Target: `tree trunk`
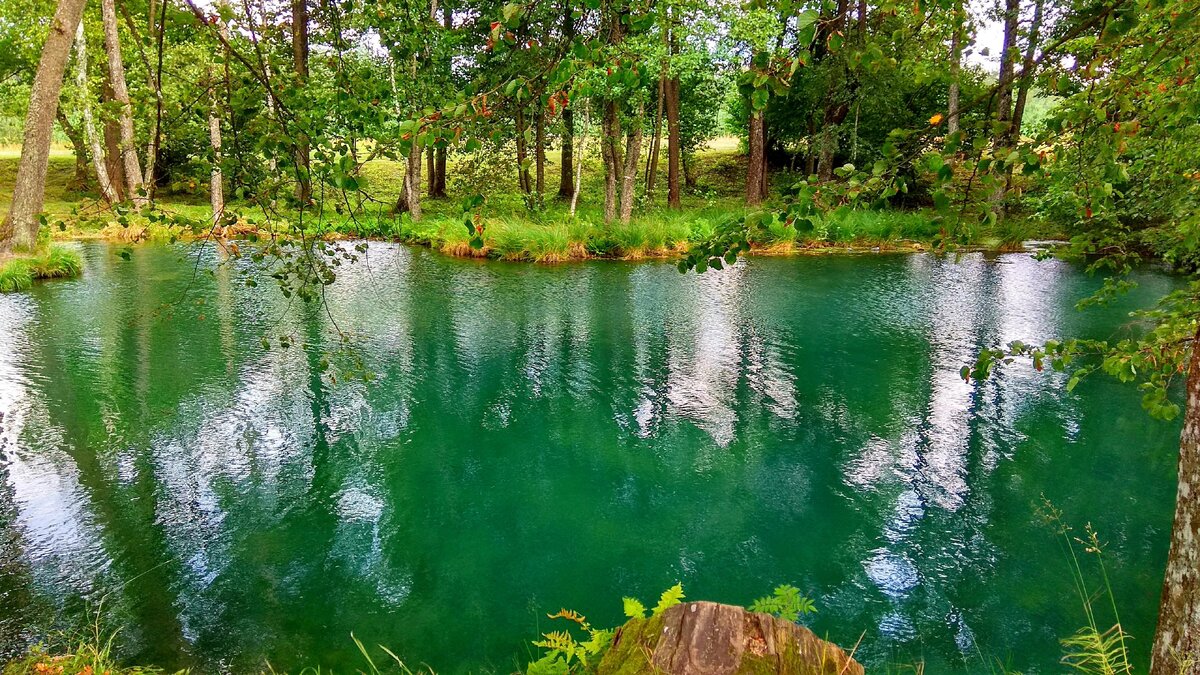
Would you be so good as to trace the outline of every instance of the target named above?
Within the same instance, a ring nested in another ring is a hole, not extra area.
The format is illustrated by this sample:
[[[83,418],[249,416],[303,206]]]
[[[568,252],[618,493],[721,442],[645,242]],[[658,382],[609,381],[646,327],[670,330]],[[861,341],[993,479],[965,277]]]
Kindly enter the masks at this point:
[[[658,83],[658,93],[651,147],[647,161],[646,178],[646,196],[648,201],[652,201],[658,167],[661,141],[661,132],[664,113],[667,73],[667,67],[665,62]]]
[[[8,213],[0,227],[0,252],[35,248],[39,223],[38,217],[43,209],[45,183],[54,122],[56,117],[59,97],[74,35],[82,15],[85,0],[60,0],[51,23],[31,88],[30,100],[25,121],[22,149],[14,185],[11,205]]]
[[[161,143],[162,121],[164,102],[162,91],[162,76],[164,52],[163,45],[165,22],[166,0],[150,0],[148,10],[148,19],[151,35],[155,40],[157,61],[153,77],[148,72],[147,77],[155,96],[155,114],[149,136],[144,180],[151,202],[154,201],[158,180],[156,172],[157,166],[157,157]],[[157,23],[155,17],[156,8],[159,13]]]
[[[574,119],[572,107],[565,107],[562,112],[563,131],[561,149],[560,182],[558,192],[559,198],[569,198],[573,196],[574,170],[573,164],[574,158]]]
[[[545,110],[541,108],[539,103],[536,111],[535,130],[535,147],[534,152],[535,156],[536,178],[536,192],[539,202],[544,198],[545,190]]]
[[[309,73],[308,64],[309,47],[308,30],[309,18],[307,4],[307,0],[292,0],[292,46],[294,71],[301,86],[307,81]],[[310,154],[309,143],[302,128],[295,136],[295,159],[297,170],[296,198],[303,205],[311,201]]]
[[[695,173],[695,169],[691,153],[685,153],[681,155],[683,174],[685,185],[688,189],[695,189],[697,186],[697,179]]]
[[[560,181],[558,192],[559,198],[570,198],[574,196],[573,184],[574,180],[573,174],[574,112],[572,107],[568,105],[562,109],[563,136],[562,134],[560,165]],[[575,24],[573,14],[573,2],[569,0],[564,0],[561,30],[564,44],[570,44],[576,36]]]
[[[948,92],[947,131],[951,135],[959,130],[959,108],[960,86],[959,81],[961,69],[962,47],[962,36],[964,17],[964,9],[960,3],[955,9],[954,16],[954,25],[951,44],[950,63],[950,76],[951,80]]]
[[[427,195],[431,198],[435,196],[436,190],[436,165],[435,150],[431,145],[425,150],[426,168]]]
[[[1031,21],[1028,36],[1028,41],[1022,63],[1021,79],[1017,85],[1017,93],[1013,107],[1012,118],[1009,133],[1009,147],[1015,146],[1019,140],[1023,116],[1028,94],[1033,81],[1032,75],[1039,38],[1044,6],[1044,0],[1037,0]]]
[[[769,159],[770,141],[767,124],[764,111],[761,134],[763,151],[762,154],[760,186],[760,196],[764,201],[769,195]]]
[[[133,112],[127,88],[121,52],[115,5],[115,0],[101,0],[101,4],[110,84],[112,88],[114,100],[120,104],[119,120],[120,140],[119,152],[125,180],[126,195],[138,209],[145,207],[148,202],[143,185],[141,170],[135,142],[133,122]]]
[[[833,81],[826,98],[819,143],[819,155],[817,165],[817,173],[819,181],[828,181],[833,179],[833,164],[838,145],[839,127],[849,110],[849,104],[838,95],[842,91],[846,76],[844,60],[834,70]],[[848,0],[837,0],[836,11],[829,24],[829,36],[842,31],[845,27],[849,6]],[[825,53],[822,58],[832,55]]]
[[[679,104],[680,82],[678,76],[668,79],[665,103],[668,134],[668,205],[672,208],[681,208],[680,174],[682,155]]]
[[[604,217],[605,223],[610,223],[616,218],[618,173],[623,165],[619,143],[619,133],[620,127],[617,110],[617,105],[615,101],[606,101],[602,122],[602,153],[604,157],[605,177],[605,194]]]
[[[88,66],[85,35],[81,21],[78,25],[75,38],[76,56],[76,85],[82,119],[81,123],[83,134],[89,147],[101,197],[110,204],[120,202],[120,196],[114,187],[106,164],[104,148],[95,128],[87,68]]]
[[[447,148],[437,148],[435,154],[435,164],[434,169],[436,176],[432,197],[443,198],[447,196],[446,170],[447,168]]]
[[[421,207],[420,194],[422,153],[418,145],[414,142],[407,157],[404,176],[401,191],[394,209],[395,213],[409,213],[413,221],[418,221],[421,217]]]
[[[120,135],[119,120],[108,114],[104,114],[102,130],[105,151],[104,157],[107,173],[110,178],[117,197],[117,201],[123,201],[127,199],[125,174],[121,157],[120,146]],[[101,101],[106,104],[113,102],[115,98],[107,68],[105,68],[102,86],[102,94]]]
[[[994,140],[994,157],[1000,158],[1008,154],[1007,143],[1010,137],[1010,130],[1012,118],[1012,82],[1013,78],[1020,0],[1006,0],[1003,43],[1001,54],[997,95],[996,120],[1002,124]],[[997,181],[991,198],[993,211],[998,219],[1003,218],[1005,211],[1004,202],[1007,195],[1006,180],[1001,176]]]
[[[586,155],[586,149],[590,124],[590,108],[585,104],[584,109],[583,127],[580,139],[579,154],[579,164],[574,176],[574,184],[570,200],[570,214],[573,218],[576,212],[576,208],[580,191],[583,172],[583,162]]]
[[[133,38],[145,72],[147,87],[155,97],[155,116],[151,118],[146,152],[143,181],[149,202],[153,200],[153,196],[155,180],[154,176],[157,154],[157,148],[163,101],[161,91],[161,70],[156,78],[156,71],[146,53],[141,35],[126,4],[121,4],[119,8],[126,25]],[[155,27],[157,0],[149,0],[148,7],[147,22],[150,37],[154,39],[156,32]],[[157,45],[161,51],[161,40]]]
[[[73,152],[75,160],[74,174],[68,187],[73,190],[81,190],[86,189],[88,176],[88,165],[86,145],[81,127],[72,124],[60,107],[56,112],[56,117],[64,133],[72,143]]]
[[[622,224],[628,224],[631,219],[633,204],[636,192],[636,179],[643,134],[643,122],[644,108],[639,106],[638,113],[631,122],[631,127],[627,133],[627,144],[625,154],[624,172],[621,191],[620,216]]]
[[[532,190],[532,183],[527,163],[528,153],[527,142],[525,137],[526,123],[523,106],[518,102],[515,115],[516,133],[516,145],[518,165],[518,181],[520,190],[525,194],[529,194]]]
[[[1200,329],[1193,340],[1186,382],[1186,407],[1180,443],[1176,508],[1167,563],[1161,595],[1158,623],[1152,648],[1150,675],[1200,675]],[[1183,668],[1181,664],[1189,662],[1191,667]]]
[[[749,151],[745,189],[745,203],[749,206],[758,206],[762,203],[763,163],[763,157],[765,153],[765,135],[764,110],[750,113],[748,136]]]
[[[212,212],[212,224],[215,228],[221,221],[225,207],[223,193],[222,154],[221,150],[222,142],[219,107],[214,93],[209,113],[208,120],[209,135],[212,152],[212,163],[210,179],[210,200]]]

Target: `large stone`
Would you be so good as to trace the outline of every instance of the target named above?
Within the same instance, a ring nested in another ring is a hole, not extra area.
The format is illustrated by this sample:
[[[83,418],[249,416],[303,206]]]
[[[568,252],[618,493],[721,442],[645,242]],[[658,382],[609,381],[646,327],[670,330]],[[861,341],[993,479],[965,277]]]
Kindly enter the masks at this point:
[[[822,640],[805,627],[766,614],[750,612],[740,607],[707,602],[692,602],[677,605],[650,619],[633,619],[617,630],[610,647],[597,668],[598,675],[864,675],[863,667],[836,645]]]

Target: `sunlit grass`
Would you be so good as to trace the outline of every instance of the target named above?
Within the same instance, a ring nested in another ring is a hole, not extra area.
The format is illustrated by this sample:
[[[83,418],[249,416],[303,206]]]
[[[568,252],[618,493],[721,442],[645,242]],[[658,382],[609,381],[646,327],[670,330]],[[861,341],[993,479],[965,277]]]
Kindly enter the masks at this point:
[[[0,291],[5,293],[21,291],[29,289],[35,279],[67,278],[78,276],[82,269],[82,262],[78,253],[71,249],[61,245],[53,244],[32,255],[20,255],[12,257],[0,264]]]

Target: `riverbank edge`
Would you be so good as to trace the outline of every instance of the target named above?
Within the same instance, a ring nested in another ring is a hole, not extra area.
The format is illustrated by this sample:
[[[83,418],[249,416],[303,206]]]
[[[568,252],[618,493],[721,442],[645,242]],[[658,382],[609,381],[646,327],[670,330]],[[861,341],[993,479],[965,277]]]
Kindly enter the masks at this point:
[[[689,247],[685,241],[654,247],[641,247],[610,252],[594,252],[581,242],[571,242],[566,251],[539,256],[523,251],[516,254],[503,254],[487,244],[475,249],[466,241],[441,241],[427,237],[411,236],[392,237],[364,236],[336,231],[327,231],[311,236],[326,241],[361,241],[395,243],[425,248],[452,258],[540,264],[555,264],[594,261],[680,260],[687,254]],[[1007,242],[996,239],[987,243],[956,244],[949,246],[930,240],[904,239],[879,239],[860,237],[848,241],[834,242],[820,240],[752,242],[748,254],[757,257],[796,257],[838,255],[905,254],[928,252],[988,253],[1011,253],[1031,250],[1025,241]],[[125,245],[209,241],[252,241],[277,236],[293,235],[241,226],[194,233],[190,229],[158,226],[111,226],[94,230],[73,229],[54,233],[54,241],[73,242],[98,241]],[[1060,243],[1057,239],[1038,238],[1039,243]]]

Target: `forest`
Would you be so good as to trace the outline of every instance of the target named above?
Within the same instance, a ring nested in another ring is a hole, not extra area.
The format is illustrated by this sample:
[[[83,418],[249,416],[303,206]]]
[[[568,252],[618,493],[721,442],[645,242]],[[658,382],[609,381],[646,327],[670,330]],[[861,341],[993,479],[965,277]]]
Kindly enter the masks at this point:
[[[1048,672],[1200,674],[1200,11],[1198,0],[286,0],[0,0],[0,663],[4,672],[485,672]],[[758,626],[724,656],[679,650]]]

